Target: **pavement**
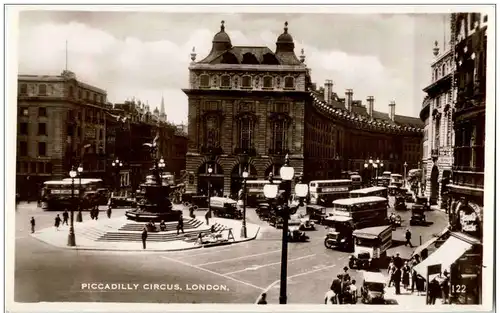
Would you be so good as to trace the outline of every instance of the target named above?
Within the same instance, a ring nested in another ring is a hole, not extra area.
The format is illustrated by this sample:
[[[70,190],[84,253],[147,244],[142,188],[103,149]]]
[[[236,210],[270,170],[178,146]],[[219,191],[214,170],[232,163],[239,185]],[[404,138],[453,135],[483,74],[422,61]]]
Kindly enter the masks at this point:
[[[104,235],[106,232],[117,231],[125,224],[136,223],[122,216],[109,219],[103,216],[97,220],[86,220],[80,223],[74,223],[74,228],[77,246],[73,247],[67,246],[69,226],[65,225],[61,226],[57,229],[53,226],[37,230],[32,236],[48,244],[61,248],[81,250],[107,250],[130,251],[142,251],[142,242],[119,242],[97,241],[96,234]],[[226,229],[231,229],[235,240],[230,240],[228,243],[232,244],[255,239],[259,231],[259,226],[251,223],[247,223],[247,238],[242,238],[240,232],[242,221],[220,218],[211,218],[208,226],[205,223],[197,229],[209,229],[211,225],[218,224],[224,225]],[[203,246],[197,243],[190,241],[186,241],[181,233],[178,240],[163,242],[159,242],[147,241],[147,251],[170,251],[194,249],[202,248]],[[224,230],[222,238],[227,239],[229,232]],[[174,231],[161,232],[166,234],[178,232]],[[146,223],[142,222],[137,224],[143,225]]]
[[[147,250],[121,251],[81,250],[66,249],[67,228],[61,231],[61,247],[47,244],[31,236],[29,230],[29,218],[35,215],[38,229],[53,228],[53,222],[56,212],[43,212],[34,205],[18,206],[16,213],[15,285],[13,289],[15,301],[26,303],[39,302],[123,302],[146,303],[255,303],[262,292],[268,292],[268,304],[278,304],[281,257],[281,230],[276,229],[259,220],[253,209],[247,209],[247,222],[260,228],[256,239],[232,245],[182,251],[154,252],[149,244]],[[326,249],[322,243],[327,230],[320,226],[314,231],[307,231],[311,241],[304,243],[289,243],[287,286],[288,304],[322,304],[324,295],[334,278],[348,262],[349,253]],[[432,211],[427,218],[435,223],[427,227],[411,226],[413,235],[421,234],[423,243],[433,236],[434,229],[446,227],[444,213]],[[137,290],[87,290],[81,285],[90,283],[123,283],[138,284]],[[401,304],[415,305],[421,299],[407,296],[394,300]],[[350,270],[350,274],[361,286],[362,271]],[[150,290],[149,284],[157,284],[158,290]],[[82,245],[83,236],[77,236],[77,244]],[[119,210],[113,210],[114,217],[122,214]],[[235,227],[234,236],[239,236],[239,227]],[[84,223],[90,219],[85,211]],[[396,236],[404,229],[395,231]],[[205,212],[196,212],[200,217]]]

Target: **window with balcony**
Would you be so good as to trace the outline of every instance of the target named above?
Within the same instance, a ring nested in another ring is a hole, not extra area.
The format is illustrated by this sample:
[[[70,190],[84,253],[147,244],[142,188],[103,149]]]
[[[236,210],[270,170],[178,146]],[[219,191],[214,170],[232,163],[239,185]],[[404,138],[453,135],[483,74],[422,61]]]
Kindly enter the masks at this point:
[[[263,88],[273,88],[273,80],[272,76],[264,76],[263,83]]]
[[[210,86],[210,79],[209,75],[203,74],[204,75],[200,75],[200,87],[203,88],[209,88]]]
[[[46,123],[38,123],[38,134],[39,136],[43,136],[47,135]]]
[[[205,147],[210,148],[214,148],[219,146],[220,138],[220,132],[219,134],[220,126],[219,117],[214,115],[210,115],[206,117],[205,122]]]
[[[282,151],[282,152],[286,149],[287,131],[286,133],[287,125],[287,121],[285,120],[279,120],[272,122],[271,126],[272,128],[272,148],[275,152]]]
[[[242,88],[252,88],[252,80],[251,76],[250,76],[247,75],[242,77]]]
[[[47,109],[44,107],[39,107],[38,112],[38,116],[41,117],[47,117]]]
[[[285,77],[285,89],[295,89],[295,81],[293,77],[287,76],[289,77]]]
[[[27,95],[28,93],[27,84],[20,84],[20,89],[19,91],[21,95]]]
[[[19,155],[22,156],[27,156],[28,154],[28,143],[25,141],[20,141],[19,144]]]
[[[28,123],[24,122],[21,122],[20,124],[19,131],[20,135],[28,135]]]
[[[250,116],[249,116],[245,116],[241,118],[240,118],[238,122],[239,138],[239,148],[243,149],[244,150],[248,150],[252,148],[253,146],[254,121]]]

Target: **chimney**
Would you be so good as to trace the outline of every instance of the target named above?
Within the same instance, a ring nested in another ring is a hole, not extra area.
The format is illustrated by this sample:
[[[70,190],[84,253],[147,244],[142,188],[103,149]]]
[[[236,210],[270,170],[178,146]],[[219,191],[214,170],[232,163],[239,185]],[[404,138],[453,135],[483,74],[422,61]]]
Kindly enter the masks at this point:
[[[372,96],[368,96],[367,100],[368,106],[368,115],[371,117],[369,118],[373,118],[374,99],[374,97]]]
[[[352,111],[352,107],[353,91],[352,89],[346,89],[346,93],[345,91],[346,97],[346,101],[347,109],[350,113]]]
[[[332,101],[332,97],[333,81],[331,80],[326,80],[325,82],[324,99],[325,102],[330,105]]]
[[[395,106],[396,104],[394,100],[392,100],[389,104],[389,116],[392,122],[393,121],[394,123],[395,115]]]

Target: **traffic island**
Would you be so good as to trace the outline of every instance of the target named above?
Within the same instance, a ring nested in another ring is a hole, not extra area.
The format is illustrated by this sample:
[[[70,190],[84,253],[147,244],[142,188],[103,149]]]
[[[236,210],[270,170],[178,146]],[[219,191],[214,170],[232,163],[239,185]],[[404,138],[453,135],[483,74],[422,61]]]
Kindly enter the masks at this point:
[[[208,225],[200,219],[184,219],[184,234],[181,230],[177,235],[177,222],[167,222],[163,230],[161,231],[157,222],[155,226],[156,231],[149,231],[146,241],[146,250],[142,245],[142,232],[147,223],[131,221],[124,217],[110,219],[90,220],[75,224],[76,247],[67,247],[67,239],[69,227],[65,225],[58,228],[53,227],[37,230],[32,236],[39,240],[56,247],[80,250],[129,251],[156,251],[160,252],[196,249],[243,242],[255,239],[260,229],[258,225],[247,223],[247,239],[240,236],[241,221],[221,218],[211,218]],[[199,244],[202,237],[203,244]]]

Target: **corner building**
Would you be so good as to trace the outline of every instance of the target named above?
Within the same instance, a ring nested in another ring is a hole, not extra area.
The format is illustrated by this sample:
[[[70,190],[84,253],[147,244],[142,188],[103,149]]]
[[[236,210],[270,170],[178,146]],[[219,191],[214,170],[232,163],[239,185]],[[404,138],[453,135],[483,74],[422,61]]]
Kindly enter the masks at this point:
[[[348,90],[346,99],[340,99],[332,90],[333,83],[328,80],[323,90],[318,90],[311,82],[310,69],[306,67],[304,50],[298,58],[294,51],[295,46],[286,22],[283,34],[278,36],[274,53],[269,47],[233,46],[222,21],[220,32],[214,35],[212,49],[207,57],[196,63],[196,52],[191,53],[192,62],[189,67],[189,88],[183,90],[188,97],[188,151],[186,157],[186,170],[196,179],[186,187],[188,191],[198,193],[206,191],[210,180],[212,189],[222,194],[235,194],[241,187],[241,174],[246,167],[249,172],[249,179],[265,179],[271,171],[277,178],[286,154],[297,173],[303,173],[305,180],[340,178],[343,171],[352,170],[362,170],[365,162],[369,157],[387,159],[387,166],[402,173],[405,158],[411,159],[416,166],[421,157],[422,123],[419,119],[395,115],[395,102],[389,105],[389,114],[373,111],[374,98],[369,98],[370,110],[352,98],[353,90]],[[207,170],[209,166],[214,170],[210,175]]]

